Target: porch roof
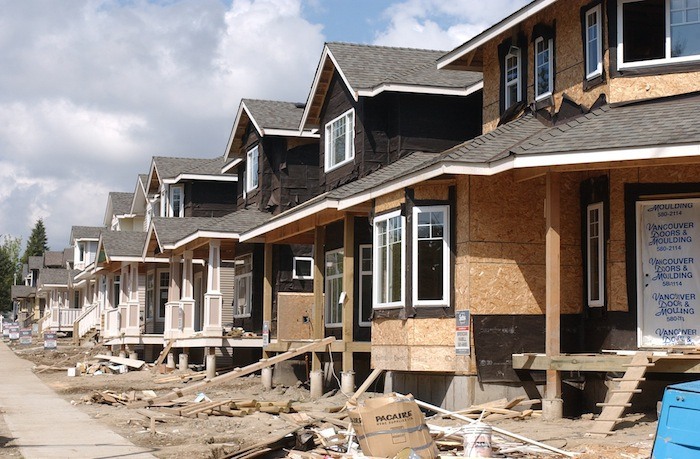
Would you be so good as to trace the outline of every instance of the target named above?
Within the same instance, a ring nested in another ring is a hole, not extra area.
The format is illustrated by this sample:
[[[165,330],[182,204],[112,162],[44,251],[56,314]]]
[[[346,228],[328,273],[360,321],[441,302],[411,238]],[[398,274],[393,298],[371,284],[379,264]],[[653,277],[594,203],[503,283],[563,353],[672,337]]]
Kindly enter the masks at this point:
[[[11,299],[27,298],[35,294],[37,289],[34,287],[23,285],[11,285]]]
[[[70,283],[71,279],[77,274],[80,273],[80,270],[71,270],[63,268],[45,268],[40,270],[38,282],[39,287],[48,286],[63,286],[67,287]]]

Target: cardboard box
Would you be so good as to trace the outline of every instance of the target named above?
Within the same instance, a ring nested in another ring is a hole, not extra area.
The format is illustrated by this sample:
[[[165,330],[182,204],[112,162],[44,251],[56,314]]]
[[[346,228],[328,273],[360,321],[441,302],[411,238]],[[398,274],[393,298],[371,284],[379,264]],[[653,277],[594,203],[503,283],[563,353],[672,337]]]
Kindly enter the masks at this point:
[[[395,394],[391,394],[386,396],[368,399],[360,402],[354,407],[349,408],[348,412],[364,455],[378,457],[393,457],[405,448],[410,448],[423,459],[433,459],[437,457],[438,451],[426,425],[421,411],[410,394],[405,396]]]

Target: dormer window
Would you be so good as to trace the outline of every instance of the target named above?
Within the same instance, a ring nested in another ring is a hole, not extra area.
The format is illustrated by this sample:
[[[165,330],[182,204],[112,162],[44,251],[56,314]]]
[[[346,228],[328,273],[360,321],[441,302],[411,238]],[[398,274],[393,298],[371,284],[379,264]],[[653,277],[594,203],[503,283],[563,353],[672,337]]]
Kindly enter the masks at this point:
[[[184,216],[183,193],[183,186],[171,186],[170,189],[169,212],[169,216],[172,217],[182,218]]]
[[[250,192],[258,187],[259,179],[259,149],[257,145],[247,152],[246,183],[246,192]]]
[[[544,98],[552,94],[553,84],[553,40],[540,37],[535,40],[535,96],[536,100]]]
[[[597,5],[586,12],[585,17],[585,51],[586,79],[591,79],[602,75],[602,46],[601,23],[601,6]]]
[[[339,116],[325,125],[325,171],[327,172],[351,161],[354,157],[354,110],[352,109]]]
[[[691,61],[700,59],[700,0],[621,0],[618,6],[618,54],[621,58],[619,68],[646,66]]]
[[[505,90],[504,94],[505,100],[505,108],[508,108],[521,100],[521,79],[520,70],[521,66],[520,61],[521,59],[519,47],[511,46],[509,51],[505,58],[504,64],[505,74]]]
[[[85,260],[85,245],[83,242],[79,242],[81,243],[78,243],[78,262],[84,262]]]

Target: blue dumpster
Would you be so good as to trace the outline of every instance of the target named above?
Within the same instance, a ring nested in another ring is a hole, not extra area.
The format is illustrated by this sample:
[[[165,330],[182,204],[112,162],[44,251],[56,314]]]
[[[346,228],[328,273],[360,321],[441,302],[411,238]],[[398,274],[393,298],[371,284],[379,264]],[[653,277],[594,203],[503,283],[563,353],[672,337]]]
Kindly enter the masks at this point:
[[[657,431],[652,453],[652,459],[671,459],[700,458],[700,381],[671,385],[666,388],[662,402],[662,407],[658,422]]]

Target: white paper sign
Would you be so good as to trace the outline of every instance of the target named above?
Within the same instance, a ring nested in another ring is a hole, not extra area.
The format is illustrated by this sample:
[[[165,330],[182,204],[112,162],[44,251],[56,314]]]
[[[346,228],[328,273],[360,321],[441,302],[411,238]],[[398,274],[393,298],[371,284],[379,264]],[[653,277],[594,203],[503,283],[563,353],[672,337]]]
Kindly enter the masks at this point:
[[[641,333],[640,347],[653,347],[695,345],[700,345],[700,200],[696,199],[646,202],[639,205],[640,243],[639,255],[641,263],[640,281],[641,299],[640,323]]]

